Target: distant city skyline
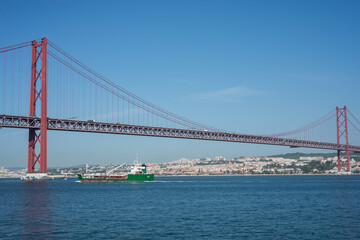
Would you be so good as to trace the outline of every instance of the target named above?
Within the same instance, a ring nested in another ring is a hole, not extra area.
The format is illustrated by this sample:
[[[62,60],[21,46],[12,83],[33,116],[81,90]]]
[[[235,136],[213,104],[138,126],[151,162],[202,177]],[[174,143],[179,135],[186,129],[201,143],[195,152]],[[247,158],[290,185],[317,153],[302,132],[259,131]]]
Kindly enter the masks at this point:
[[[292,130],[312,122],[336,107],[347,105],[356,116],[360,117],[359,89],[360,35],[360,3],[356,1],[293,1],[107,1],[100,4],[96,1],[39,1],[34,2],[4,0],[0,9],[1,33],[0,47],[46,37],[86,64],[124,88],[149,101],[179,115],[214,127],[247,134],[268,134]],[[48,166],[70,166],[84,164],[115,164],[124,162],[131,163],[138,153],[144,162],[170,162],[183,157],[191,159],[221,155],[229,159],[241,156],[258,156],[292,152],[328,152],[323,150],[305,149],[249,144],[117,135],[74,133],[48,131]],[[0,167],[26,167],[28,130],[1,128],[0,133]],[[40,13],[34,22],[34,12]]]

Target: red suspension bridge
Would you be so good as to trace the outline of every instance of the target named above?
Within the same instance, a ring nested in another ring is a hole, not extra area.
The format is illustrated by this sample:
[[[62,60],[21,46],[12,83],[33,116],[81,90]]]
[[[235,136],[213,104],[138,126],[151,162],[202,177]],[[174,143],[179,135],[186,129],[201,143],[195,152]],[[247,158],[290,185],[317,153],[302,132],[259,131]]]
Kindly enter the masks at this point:
[[[28,151],[28,173],[33,173],[38,163],[42,174],[47,172],[47,130],[53,130],[121,134],[159,137],[178,138],[264,144],[335,150],[338,154],[338,171],[350,171],[350,151],[360,153],[360,122],[345,106],[332,111],[315,121],[305,126],[295,130],[271,135],[251,135],[235,133],[215,128],[193,121],[170,112],[147,101],[126,90],[85,65],[45,38],[1,48],[0,49],[0,127],[19,128],[25,128],[29,130]]]

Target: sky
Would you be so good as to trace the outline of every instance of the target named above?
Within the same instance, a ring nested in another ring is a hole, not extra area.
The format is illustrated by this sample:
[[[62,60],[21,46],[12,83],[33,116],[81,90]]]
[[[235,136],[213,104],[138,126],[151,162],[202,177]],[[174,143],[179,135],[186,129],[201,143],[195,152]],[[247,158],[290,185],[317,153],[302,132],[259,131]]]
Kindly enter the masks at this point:
[[[358,92],[360,85],[360,1],[260,1],[214,1],[210,0],[172,1],[64,1],[60,0],[46,1],[35,1],[2,0],[0,10],[0,47],[11,45],[45,37],[115,83],[137,95],[163,108],[189,119],[222,129],[249,134],[268,134],[292,130],[308,124],[334,109],[345,105],[360,119],[360,106]],[[75,133],[48,131],[48,167],[74,166],[82,164],[112,164],[131,163],[139,152],[141,162],[168,162],[184,157],[189,159],[219,156],[230,158],[242,156],[257,156],[298,151],[307,152],[316,152],[316,150],[250,144],[99,134]],[[0,133],[0,167],[27,167],[27,130],[1,128]]]

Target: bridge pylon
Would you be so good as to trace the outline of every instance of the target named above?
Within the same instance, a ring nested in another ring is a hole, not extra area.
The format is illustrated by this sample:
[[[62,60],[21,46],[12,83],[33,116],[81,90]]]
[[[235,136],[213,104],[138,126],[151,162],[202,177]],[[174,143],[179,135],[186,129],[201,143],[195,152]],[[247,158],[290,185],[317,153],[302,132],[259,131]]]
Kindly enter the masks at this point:
[[[41,120],[40,129],[32,128],[29,129],[28,156],[28,164],[27,173],[34,173],[36,163],[40,164],[40,173],[47,173],[47,38],[42,38],[40,42],[34,40],[32,43],[31,75],[30,98],[30,109],[29,116],[37,116],[37,110],[40,106],[40,116]],[[36,148],[39,144],[40,150],[36,152]]]
[[[349,146],[348,135],[347,114],[347,109],[345,105],[343,108],[336,107],[337,127],[337,144],[345,144],[345,149],[343,150],[339,150],[337,151],[338,155],[338,172],[350,172],[350,167]]]

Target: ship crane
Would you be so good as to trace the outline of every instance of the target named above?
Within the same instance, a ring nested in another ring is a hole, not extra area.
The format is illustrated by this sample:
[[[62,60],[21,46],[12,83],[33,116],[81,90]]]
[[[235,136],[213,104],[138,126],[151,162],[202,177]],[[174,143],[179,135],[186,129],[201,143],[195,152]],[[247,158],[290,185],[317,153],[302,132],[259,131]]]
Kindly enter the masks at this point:
[[[108,175],[114,171],[124,166],[125,165],[127,164],[125,163],[122,164],[114,168],[109,171],[106,172],[106,175]]]

